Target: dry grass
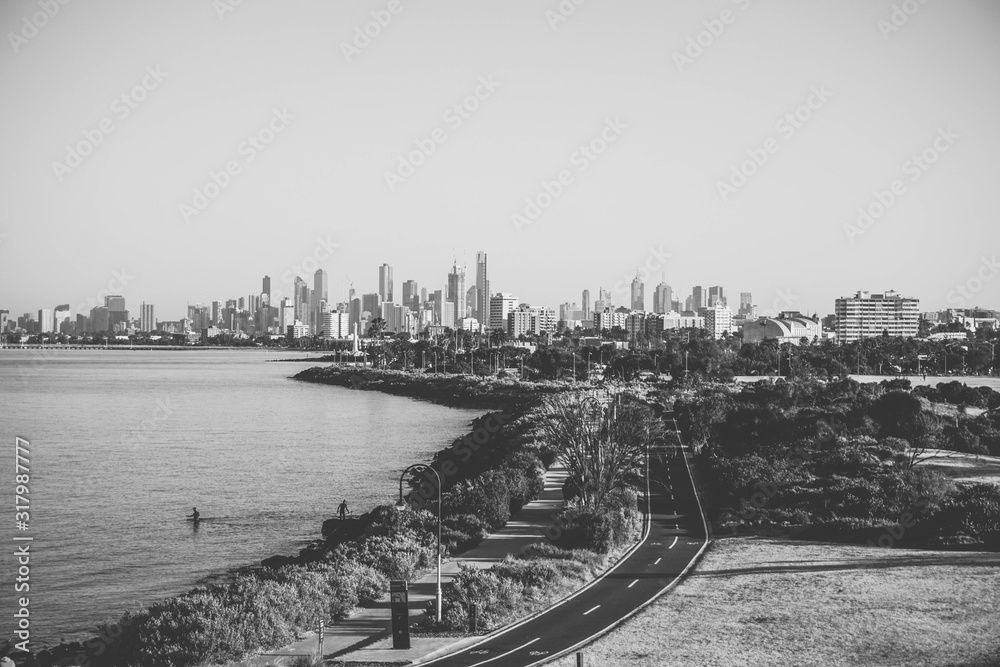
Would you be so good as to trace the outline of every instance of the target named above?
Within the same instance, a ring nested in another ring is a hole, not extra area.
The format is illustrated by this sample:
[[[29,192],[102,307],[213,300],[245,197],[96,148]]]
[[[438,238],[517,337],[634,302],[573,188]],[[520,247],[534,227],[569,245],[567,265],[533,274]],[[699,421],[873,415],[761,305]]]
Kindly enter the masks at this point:
[[[956,482],[974,483],[991,483],[1000,485],[1000,457],[983,455],[979,456],[970,454],[943,450],[929,450],[927,460],[918,464],[921,468],[938,470]]]
[[[717,540],[690,578],[631,620],[584,650],[587,667],[602,665],[652,667],[671,665],[812,665],[835,666],[1000,665],[1000,553],[896,550],[748,537]],[[563,667],[576,665],[574,656],[568,656],[551,664]]]

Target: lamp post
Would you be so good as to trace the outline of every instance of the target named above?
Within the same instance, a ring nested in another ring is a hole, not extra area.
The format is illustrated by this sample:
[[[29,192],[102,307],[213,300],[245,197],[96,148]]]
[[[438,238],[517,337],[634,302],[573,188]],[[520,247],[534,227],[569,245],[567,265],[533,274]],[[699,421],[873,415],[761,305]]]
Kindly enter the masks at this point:
[[[437,550],[437,573],[435,599],[436,620],[441,623],[442,615],[441,561],[441,535],[442,513],[442,480],[437,470],[425,464],[413,464],[404,469],[399,480],[399,499],[395,507],[399,510],[406,509],[406,504],[403,497],[403,480],[411,470],[432,471],[437,481],[438,511]]]

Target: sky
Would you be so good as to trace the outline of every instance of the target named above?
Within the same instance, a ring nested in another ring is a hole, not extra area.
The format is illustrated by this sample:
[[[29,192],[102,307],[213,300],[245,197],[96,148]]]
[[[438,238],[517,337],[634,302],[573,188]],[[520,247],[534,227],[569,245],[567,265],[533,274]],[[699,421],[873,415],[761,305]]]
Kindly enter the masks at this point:
[[[992,0],[716,0],[691,3],[655,0],[379,0],[360,2],[225,0],[130,1],[6,0],[0,7],[0,83],[4,92],[0,113],[0,307],[16,315],[66,303],[75,309],[109,292],[123,294],[135,315],[142,300],[156,305],[158,319],[180,319],[186,305],[259,293],[263,274],[271,275],[273,298],[289,294],[294,273],[328,270],[332,300],[377,290],[379,264],[393,265],[396,294],[407,278],[432,291],[443,288],[453,261],[466,266],[471,286],[477,250],[488,252],[492,292],[511,292],[527,303],[553,307],[608,288],[616,304],[626,304],[632,275],[645,277],[647,308],[655,285],[664,279],[681,299],[696,285],[726,287],[732,304],[749,291],[761,312],[832,313],[836,297],[889,289],[920,299],[922,309],[1000,305],[997,208],[1000,147],[1000,4]]]

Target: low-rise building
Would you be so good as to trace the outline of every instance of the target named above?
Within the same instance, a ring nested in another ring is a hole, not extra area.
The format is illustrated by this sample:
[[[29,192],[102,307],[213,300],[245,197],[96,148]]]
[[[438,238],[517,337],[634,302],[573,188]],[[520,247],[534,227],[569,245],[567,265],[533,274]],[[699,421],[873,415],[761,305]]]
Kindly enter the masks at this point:
[[[746,322],[743,327],[743,343],[758,343],[768,340],[775,340],[781,343],[799,344],[802,338],[809,340],[822,337],[822,328],[820,320],[803,316],[798,313],[785,312],[779,314],[778,318],[759,318],[753,321]]]

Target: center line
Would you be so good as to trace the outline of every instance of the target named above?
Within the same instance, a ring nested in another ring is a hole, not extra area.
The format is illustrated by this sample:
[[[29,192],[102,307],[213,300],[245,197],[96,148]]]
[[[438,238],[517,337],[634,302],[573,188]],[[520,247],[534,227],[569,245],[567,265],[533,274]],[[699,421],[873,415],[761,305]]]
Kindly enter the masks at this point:
[[[585,616],[597,609],[602,605],[596,605],[596,606],[592,608],[583,614]]]
[[[630,583],[627,588],[632,588],[639,580],[637,579]]]
[[[675,536],[673,543],[668,547],[668,549],[674,547],[678,541],[678,536]]]
[[[653,565],[657,565],[661,560],[661,558],[657,558]]]
[[[540,640],[540,638],[536,638],[519,647],[502,654],[478,663],[476,663],[471,667],[477,667],[499,659],[511,654],[528,646]]]

